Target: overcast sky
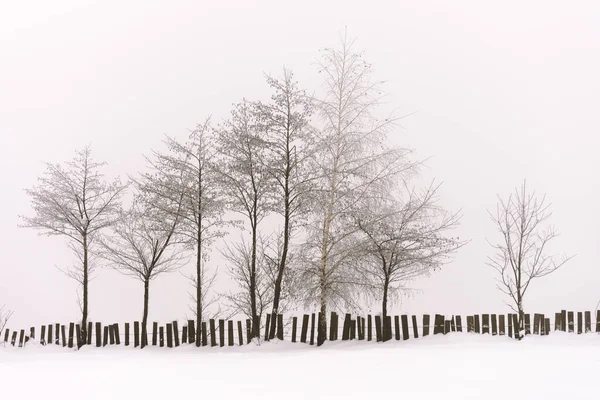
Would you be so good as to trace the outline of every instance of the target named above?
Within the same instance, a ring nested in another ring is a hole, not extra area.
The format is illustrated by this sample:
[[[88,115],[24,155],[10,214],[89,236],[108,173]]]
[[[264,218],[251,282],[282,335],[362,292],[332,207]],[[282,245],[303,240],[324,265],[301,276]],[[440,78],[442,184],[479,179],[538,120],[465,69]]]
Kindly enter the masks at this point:
[[[486,241],[499,239],[485,209],[495,209],[497,193],[505,196],[524,179],[553,203],[553,222],[561,233],[552,250],[577,256],[561,270],[532,284],[525,308],[532,312],[554,312],[562,309],[593,310],[600,299],[600,185],[598,180],[600,139],[600,2],[596,1],[388,1],[269,1],[12,1],[0,1],[0,237],[0,302],[15,310],[13,327],[80,319],[74,283],[54,267],[73,262],[63,239],[37,236],[35,231],[17,228],[19,214],[31,214],[24,188],[32,186],[44,169],[43,161],[62,162],[72,158],[74,150],[90,143],[96,159],[108,162],[108,176],[133,174],[143,166],[142,155],[159,147],[164,133],[181,137],[210,114],[218,121],[229,113],[231,103],[242,99],[265,99],[270,94],[262,74],[278,74],[284,65],[294,70],[301,85],[313,92],[320,83],[315,63],[321,47],[336,46],[338,34],[346,27],[375,69],[376,79],[385,79],[389,103],[403,114],[411,114],[391,136],[394,143],[416,149],[418,158],[429,158],[422,178],[443,181],[442,204],[451,210],[464,209],[460,237],[471,240],[441,272],[412,284],[422,291],[393,308],[392,312],[443,313],[509,312],[495,285],[493,270],[484,264],[491,251]],[[102,268],[90,288],[90,320],[109,322],[142,319],[142,283]],[[176,273],[152,282],[149,320],[164,321],[186,317],[189,283]]]

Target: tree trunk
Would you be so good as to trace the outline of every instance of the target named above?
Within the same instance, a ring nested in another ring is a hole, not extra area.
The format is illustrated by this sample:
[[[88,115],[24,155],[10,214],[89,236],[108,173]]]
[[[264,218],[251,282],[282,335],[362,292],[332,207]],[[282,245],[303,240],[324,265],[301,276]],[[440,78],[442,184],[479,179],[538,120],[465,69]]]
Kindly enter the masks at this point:
[[[257,314],[256,293],[256,263],[257,255],[256,257],[257,247],[257,231],[256,204],[255,202],[254,212],[252,224],[252,246],[251,261],[250,284],[250,297],[251,303],[252,325],[252,329],[251,338],[260,337],[260,319]]]
[[[202,320],[202,273],[201,266],[202,268],[201,260],[202,243],[201,232],[201,219],[199,214],[198,221],[197,250],[196,267],[197,278],[196,297],[196,326],[198,327],[196,331],[196,347],[200,347],[201,341],[201,332],[200,328]]]
[[[387,308],[388,298],[389,282],[389,278],[390,277],[386,276],[384,282],[383,292],[382,307],[382,318],[388,317],[387,316]]]
[[[83,280],[82,284],[83,288],[83,298],[82,313],[81,334],[79,342],[81,347],[82,346],[87,343],[87,331],[88,309],[88,249],[87,234],[83,234]]]
[[[149,293],[149,277],[146,277],[144,281],[144,302],[143,311],[142,326],[142,330],[141,347],[144,348],[147,344],[147,319],[148,315]]]

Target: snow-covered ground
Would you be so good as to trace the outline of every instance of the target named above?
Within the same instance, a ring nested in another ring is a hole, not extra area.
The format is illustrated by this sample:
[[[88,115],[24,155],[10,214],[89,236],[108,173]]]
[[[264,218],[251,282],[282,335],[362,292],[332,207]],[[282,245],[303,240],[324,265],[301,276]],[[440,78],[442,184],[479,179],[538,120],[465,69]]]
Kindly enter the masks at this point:
[[[0,397],[26,399],[195,399],[199,398],[224,399],[396,399],[530,399],[600,398],[600,334],[579,335],[554,332],[548,337],[528,337],[520,343],[505,337],[495,337],[472,334],[451,334],[383,344],[348,342],[329,343],[321,348],[284,342],[231,348],[198,348],[185,346],[174,349],[148,348],[142,351],[122,346],[98,349],[91,347],[76,351],[50,346],[31,345],[24,349],[0,346]]]

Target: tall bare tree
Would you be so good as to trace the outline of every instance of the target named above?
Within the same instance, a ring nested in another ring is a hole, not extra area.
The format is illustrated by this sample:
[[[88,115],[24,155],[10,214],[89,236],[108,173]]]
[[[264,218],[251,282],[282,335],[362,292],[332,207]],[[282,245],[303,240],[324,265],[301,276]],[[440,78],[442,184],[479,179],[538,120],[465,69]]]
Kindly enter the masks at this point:
[[[149,304],[149,282],[161,274],[174,271],[185,264],[184,252],[176,247],[186,243],[185,238],[178,234],[177,230],[183,218],[183,205],[186,192],[182,171],[159,157],[149,161],[152,171],[144,174],[134,181],[137,192],[131,208],[127,211],[122,211],[118,223],[113,226],[113,234],[103,239],[101,256],[108,262],[109,266],[122,273],[136,278],[142,281],[144,285],[142,328],[142,347],[147,346],[147,323]],[[173,180],[181,182],[174,185]],[[175,192],[173,188],[180,188]]]
[[[324,94],[316,103],[321,124],[317,133],[314,161],[320,177],[314,187],[313,219],[304,254],[306,266],[305,281],[308,285],[307,300],[318,304],[320,308],[317,344],[321,345],[325,341],[327,328],[326,313],[328,304],[334,306],[338,301],[352,302],[351,287],[355,282],[349,268],[354,261],[352,254],[356,251],[353,242],[358,231],[350,217],[365,196],[377,194],[416,166],[407,161],[408,150],[386,146],[386,134],[398,119],[393,116],[382,119],[376,117],[374,113],[382,98],[379,82],[370,79],[371,66],[363,60],[362,54],[353,50],[353,40],[343,35],[339,49],[325,49],[320,67],[324,80]]]
[[[557,237],[558,233],[554,227],[545,224],[551,216],[550,204],[546,203],[545,194],[540,200],[536,195],[535,191],[528,192],[525,180],[521,187],[516,189],[504,201],[499,195],[497,208],[495,214],[489,213],[491,218],[502,237],[498,244],[490,244],[496,253],[488,258],[488,263],[498,274],[498,289],[510,298],[509,307],[519,315],[519,331],[524,332],[524,298],[533,280],[549,275],[561,267],[573,257],[571,256],[558,257],[549,253],[549,243]]]
[[[64,165],[47,163],[44,174],[33,188],[24,190],[30,197],[35,216],[20,216],[23,222],[21,226],[39,230],[42,234],[50,236],[56,235],[66,237],[69,247],[77,257],[77,263],[65,269],[66,274],[80,284],[83,294],[80,304],[82,313],[81,328],[81,339],[87,338],[87,323],[89,310],[88,289],[90,277],[94,271],[94,265],[92,257],[92,246],[103,229],[112,225],[116,220],[121,198],[126,188],[118,178],[110,182],[106,181],[101,171],[106,164],[93,160],[90,146],[76,152],[74,159]],[[80,343],[87,343],[86,339]]]
[[[7,310],[5,309],[5,305],[4,305],[0,307],[0,338],[3,331],[13,314],[13,310]]]
[[[399,295],[407,282],[417,277],[431,274],[449,260],[453,252],[466,243],[457,237],[449,237],[444,234],[459,225],[460,219],[459,213],[449,213],[438,204],[437,192],[440,185],[432,185],[421,191],[407,188],[404,200],[398,197],[370,201],[362,208],[362,212],[356,216],[356,223],[362,233],[364,254],[360,268],[360,273],[364,278],[364,285],[370,287],[376,298],[381,299],[382,316],[387,317],[388,303]]]
[[[283,225],[281,245],[278,249],[277,269],[274,287],[271,321],[277,321],[277,315],[280,311],[280,302],[284,277],[288,262],[292,234],[299,226],[306,210],[306,195],[309,190],[312,176],[308,163],[312,141],[313,129],[308,125],[313,109],[312,100],[304,91],[299,89],[292,72],[284,68],[282,80],[267,77],[267,82],[274,92],[270,103],[258,103],[258,118],[263,130],[267,132],[266,137],[268,145],[267,166],[274,179],[276,187],[276,206],[274,210],[283,216]],[[276,322],[270,324],[269,339],[275,338]]]
[[[260,332],[260,315],[257,307],[257,268],[259,224],[269,213],[272,207],[273,179],[264,163],[267,144],[264,130],[260,129],[257,123],[257,115],[256,104],[244,101],[234,106],[229,120],[224,123],[219,132],[218,147],[221,159],[219,164],[222,184],[225,192],[228,208],[244,216],[250,227],[250,268],[248,273],[249,295],[252,322],[251,337],[258,337]]]
[[[204,311],[217,299],[207,292],[215,281],[216,271],[212,274],[207,267],[211,246],[215,240],[224,236],[223,228],[225,224],[223,217],[225,205],[219,184],[219,175],[218,168],[215,164],[216,154],[215,145],[216,135],[210,124],[209,118],[203,124],[199,124],[190,134],[187,142],[182,142],[170,137],[164,141],[168,151],[164,153],[156,152],[155,157],[160,165],[167,166],[175,171],[180,171],[182,179],[171,179],[167,182],[172,185],[184,185],[184,187],[173,187],[169,189],[173,193],[184,193],[182,208],[181,222],[177,230],[181,235],[187,246],[195,251],[195,275],[189,277],[194,287],[195,292],[193,298],[195,305],[194,311],[198,328],[203,320]],[[201,345],[201,330],[197,329],[196,347]]]

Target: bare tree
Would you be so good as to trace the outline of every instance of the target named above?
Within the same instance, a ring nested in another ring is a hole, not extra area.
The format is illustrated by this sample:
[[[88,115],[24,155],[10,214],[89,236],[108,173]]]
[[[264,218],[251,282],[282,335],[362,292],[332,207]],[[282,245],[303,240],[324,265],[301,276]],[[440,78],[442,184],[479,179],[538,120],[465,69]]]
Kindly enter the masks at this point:
[[[356,222],[363,235],[363,246],[365,253],[360,266],[360,273],[363,277],[364,285],[370,287],[376,298],[381,299],[382,316],[387,317],[388,301],[395,299],[403,290],[407,282],[417,277],[429,275],[450,260],[451,254],[466,243],[457,237],[447,237],[444,233],[458,226],[460,219],[459,213],[449,213],[438,205],[437,191],[440,187],[432,184],[423,191],[407,190],[406,200],[392,198],[388,200],[370,201],[362,208],[363,212],[356,217]]]
[[[89,280],[94,271],[94,265],[92,257],[92,246],[102,230],[115,222],[122,195],[126,188],[118,178],[111,182],[106,181],[101,171],[106,164],[97,162],[92,158],[90,146],[76,152],[74,159],[64,165],[47,163],[44,175],[38,179],[38,184],[31,189],[25,189],[26,193],[31,197],[32,207],[35,213],[34,217],[20,216],[23,221],[22,227],[34,228],[49,236],[56,235],[66,237],[70,248],[76,256],[78,262],[63,271],[81,285],[83,294],[80,304],[82,313],[81,330],[82,339],[87,337],[87,322],[89,310],[88,289]],[[80,343],[87,343],[85,339]]]
[[[147,346],[147,323],[149,303],[149,282],[161,274],[174,271],[185,264],[184,252],[176,246],[186,244],[185,238],[178,234],[177,229],[183,217],[183,206],[186,188],[184,184],[182,172],[158,157],[155,161],[148,159],[153,172],[142,174],[140,178],[134,181],[137,191],[133,204],[128,212],[122,211],[118,223],[113,226],[113,235],[107,237],[102,241],[103,249],[101,256],[108,262],[110,267],[124,274],[141,280],[144,285],[144,296],[142,326],[142,347]],[[181,182],[174,185],[173,180]],[[172,190],[179,187],[179,191]]]
[[[545,222],[551,217],[550,204],[547,204],[545,195],[539,200],[534,192],[528,193],[525,180],[520,188],[516,188],[504,201],[499,195],[496,215],[489,213],[502,237],[501,241],[497,244],[490,243],[496,253],[488,258],[488,264],[499,274],[497,288],[510,298],[509,305],[513,311],[519,314],[519,331],[524,331],[524,298],[533,280],[550,274],[562,266],[572,258],[565,255],[559,258],[548,254],[549,243],[559,235],[553,226],[544,226]]]
[[[379,83],[370,79],[371,66],[363,60],[362,54],[352,51],[353,41],[343,35],[340,49],[325,49],[320,71],[324,76],[324,96],[316,101],[322,124],[317,133],[314,163],[320,177],[313,186],[312,219],[303,256],[306,268],[304,281],[308,286],[307,301],[318,304],[320,308],[317,344],[321,345],[326,339],[326,313],[328,304],[333,306],[340,301],[347,303],[351,300],[351,286],[356,283],[349,268],[354,262],[354,237],[358,230],[350,217],[365,196],[370,196],[384,189],[415,168],[415,164],[407,161],[408,150],[388,147],[385,143],[387,132],[398,119],[392,116],[384,119],[375,118],[374,111],[382,99]]]
[[[189,277],[196,291],[192,297],[195,304],[194,312],[198,328],[203,320],[204,311],[217,300],[215,296],[207,292],[213,284],[216,276],[216,271],[211,275],[208,265],[211,246],[216,239],[223,237],[225,233],[223,229],[226,223],[223,219],[225,204],[218,181],[219,176],[218,168],[215,164],[215,133],[210,124],[210,118],[191,132],[187,141],[183,143],[167,136],[165,142],[168,152],[164,153],[156,152],[155,157],[158,165],[165,166],[181,173],[182,179],[172,179],[167,182],[172,185],[184,185],[184,187],[173,187],[169,189],[173,193],[184,193],[182,208],[181,222],[177,230],[185,242],[187,247],[195,251],[195,276]],[[201,345],[201,329],[197,330],[196,347]]]
[[[195,275],[184,275],[190,282],[194,290],[188,293],[192,302],[190,309],[196,319],[197,323],[210,319],[217,319],[221,314],[221,307],[219,303],[222,296],[212,292],[218,273],[218,268],[211,271],[206,269],[206,264],[202,261],[200,273],[198,276],[197,270]],[[201,340],[201,334],[196,335],[197,342]],[[197,297],[199,293],[201,297],[200,301]],[[201,287],[198,289],[198,282],[200,282]],[[200,310],[200,317],[198,317],[198,310]]]
[[[14,312],[11,310],[7,310],[5,309],[5,305],[4,305],[0,307],[0,338],[3,331]]]
[[[257,246],[259,231],[259,224],[269,213],[272,207],[271,199],[273,191],[272,178],[264,164],[265,155],[267,144],[264,131],[258,128],[256,105],[245,101],[234,106],[230,119],[221,126],[218,142],[218,149],[222,158],[219,162],[222,186],[226,194],[229,209],[241,214],[245,217],[250,227],[250,265],[248,273],[249,297],[252,323],[251,336],[258,337],[260,332],[260,315],[258,307],[257,260],[258,255]]]
[[[276,261],[277,268],[274,288],[272,310],[272,321],[277,321],[277,315],[280,311],[280,302],[283,282],[290,250],[290,244],[293,231],[299,227],[306,210],[305,198],[310,186],[312,171],[308,168],[308,163],[312,141],[311,135],[313,131],[309,125],[309,120],[313,111],[312,100],[304,91],[299,89],[291,71],[284,68],[282,81],[267,76],[267,82],[274,92],[270,103],[258,103],[258,117],[263,129],[267,132],[266,138],[268,142],[267,166],[274,179],[277,188],[275,196],[276,203],[275,211],[283,216],[283,227],[281,245],[277,250],[278,257]],[[270,327],[269,339],[274,338],[276,330],[276,323],[272,323]]]

